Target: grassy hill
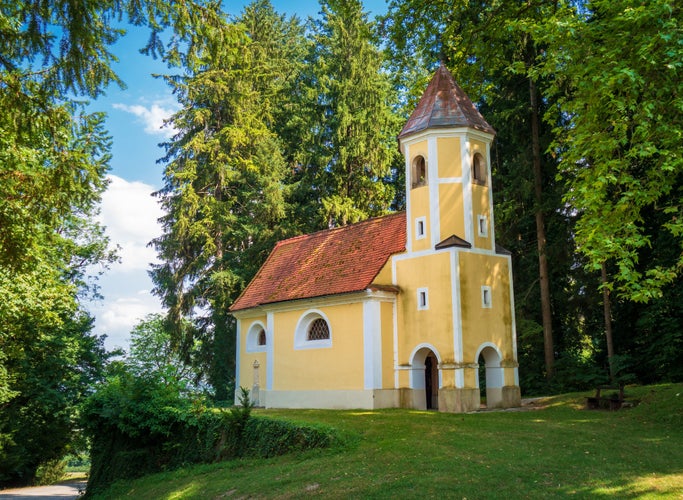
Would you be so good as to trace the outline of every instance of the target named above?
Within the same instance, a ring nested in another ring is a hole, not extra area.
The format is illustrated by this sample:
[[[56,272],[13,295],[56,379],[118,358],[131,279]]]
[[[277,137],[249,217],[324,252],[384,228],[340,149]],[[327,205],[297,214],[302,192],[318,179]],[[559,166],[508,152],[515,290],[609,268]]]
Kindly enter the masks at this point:
[[[186,499],[253,498],[296,498],[312,496],[331,498],[551,498],[570,496],[574,498],[683,498],[683,383],[627,388],[627,399],[640,401],[637,406],[612,412],[583,409],[585,393],[541,399],[524,411],[481,412],[473,414],[456,414],[403,410],[360,411],[292,410],[258,410],[271,417],[331,425],[338,429],[344,443],[332,449],[312,451],[263,460],[242,460],[194,467],[148,476],[136,481],[115,484],[102,498]]]

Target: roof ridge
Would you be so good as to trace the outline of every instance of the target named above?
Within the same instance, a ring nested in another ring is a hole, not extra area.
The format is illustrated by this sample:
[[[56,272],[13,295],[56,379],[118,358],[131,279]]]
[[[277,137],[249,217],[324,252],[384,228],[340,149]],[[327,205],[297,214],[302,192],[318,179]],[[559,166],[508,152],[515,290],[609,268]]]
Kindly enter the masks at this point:
[[[254,277],[230,307],[229,311],[237,311],[276,302],[359,291],[364,289],[373,281],[392,254],[405,251],[406,239],[405,211],[401,211],[336,228],[332,228],[294,237],[278,242]]]
[[[318,230],[313,232],[294,236],[277,242],[275,247],[282,245],[296,242],[305,239],[317,237],[339,231],[352,229],[359,226],[383,219],[403,215],[406,211],[399,211],[384,215],[372,217],[355,223]]]

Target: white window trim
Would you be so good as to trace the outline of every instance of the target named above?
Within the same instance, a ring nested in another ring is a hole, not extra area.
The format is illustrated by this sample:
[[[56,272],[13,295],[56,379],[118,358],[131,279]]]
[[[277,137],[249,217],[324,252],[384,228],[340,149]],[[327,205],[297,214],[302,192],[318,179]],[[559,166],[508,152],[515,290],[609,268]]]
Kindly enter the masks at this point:
[[[269,341],[266,327],[260,321],[256,321],[252,323],[247,332],[246,339],[246,343],[245,348],[247,353],[261,352],[265,352]],[[259,333],[261,329],[266,333],[266,345],[258,345],[258,339]]]
[[[478,215],[478,222],[477,224],[478,236],[483,237],[488,237],[488,221],[486,216],[484,215]]]
[[[428,288],[425,287],[417,289],[417,310],[429,310],[429,301]]]
[[[295,329],[294,342],[294,349],[297,350],[311,349],[328,348],[332,348],[332,335],[333,335],[331,323],[325,314],[319,310],[309,310],[302,315],[298,321]],[[317,319],[323,319],[327,324],[330,334],[328,339],[312,340],[308,340],[308,332],[310,325]]]
[[[482,286],[481,288],[481,292],[482,308],[486,308],[488,309],[492,308],[492,291],[490,286]]]
[[[426,216],[424,216],[415,218],[415,240],[425,239],[427,233]],[[422,232],[419,231],[420,225],[422,226]]]

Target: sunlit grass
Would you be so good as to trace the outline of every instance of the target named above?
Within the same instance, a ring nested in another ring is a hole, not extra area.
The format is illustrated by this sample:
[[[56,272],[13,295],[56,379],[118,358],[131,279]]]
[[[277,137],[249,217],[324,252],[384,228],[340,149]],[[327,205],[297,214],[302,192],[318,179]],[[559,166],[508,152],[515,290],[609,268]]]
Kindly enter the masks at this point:
[[[675,395],[683,392],[682,384],[627,389],[627,396],[641,401],[639,407],[612,412],[583,410],[584,393],[543,399],[544,409],[522,412],[494,412],[463,415],[404,410],[356,411],[292,410],[258,410],[271,417],[326,424],[338,429],[342,439],[338,447],[263,460],[246,460],[199,466],[150,476],[137,481],[118,484],[109,491],[107,498],[296,498],[314,496],[329,498],[562,498],[680,498],[683,490],[683,400]]]

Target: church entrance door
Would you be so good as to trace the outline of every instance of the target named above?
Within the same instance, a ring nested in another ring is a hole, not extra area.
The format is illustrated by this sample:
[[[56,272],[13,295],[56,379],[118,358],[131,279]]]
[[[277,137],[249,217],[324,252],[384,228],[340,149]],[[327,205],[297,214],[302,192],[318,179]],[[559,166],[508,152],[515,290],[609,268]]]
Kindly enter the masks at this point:
[[[439,385],[438,376],[438,362],[436,357],[431,350],[425,359],[425,375],[426,409],[438,409],[438,389]]]

